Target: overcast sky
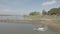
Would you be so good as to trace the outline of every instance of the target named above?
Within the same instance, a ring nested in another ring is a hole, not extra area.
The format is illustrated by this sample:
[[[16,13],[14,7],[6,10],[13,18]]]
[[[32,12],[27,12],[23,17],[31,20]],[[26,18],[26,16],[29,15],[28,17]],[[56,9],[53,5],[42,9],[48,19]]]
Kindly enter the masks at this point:
[[[0,0],[0,14],[14,14],[12,15],[16,14],[14,15],[18,14],[23,15],[23,14],[27,14],[33,11],[37,11],[41,12],[43,9],[48,10],[52,8],[60,7],[60,0]]]

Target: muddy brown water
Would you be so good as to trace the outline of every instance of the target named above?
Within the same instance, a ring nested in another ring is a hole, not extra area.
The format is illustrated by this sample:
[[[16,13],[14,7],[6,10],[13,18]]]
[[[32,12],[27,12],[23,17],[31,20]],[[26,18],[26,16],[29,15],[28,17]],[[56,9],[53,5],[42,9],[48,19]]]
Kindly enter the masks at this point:
[[[52,31],[49,27],[47,31],[36,31],[32,30],[37,26],[33,24],[31,24],[19,23],[20,24],[10,23],[0,23],[0,34],[60,34],[60,33]]]

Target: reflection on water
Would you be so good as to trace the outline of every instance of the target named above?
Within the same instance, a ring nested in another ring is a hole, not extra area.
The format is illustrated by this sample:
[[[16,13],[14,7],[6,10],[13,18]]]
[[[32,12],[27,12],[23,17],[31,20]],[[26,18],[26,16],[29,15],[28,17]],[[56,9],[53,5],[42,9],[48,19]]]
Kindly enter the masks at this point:
[[[32,30],[37,31],[47,31],[48,30],[48,26],[46,25],[37,25],[37,27]]]
[[[11,23],[13,24],[9,23],[10,24],[4,23],[0,23],[0,34],[56,34],[58,33],[54,32],[51,30],[50,29],[47,31],[42,32],[41,30],[41,32],[35,31],[32,29],[36,27],[35,25],[31,24],[15,24]]]

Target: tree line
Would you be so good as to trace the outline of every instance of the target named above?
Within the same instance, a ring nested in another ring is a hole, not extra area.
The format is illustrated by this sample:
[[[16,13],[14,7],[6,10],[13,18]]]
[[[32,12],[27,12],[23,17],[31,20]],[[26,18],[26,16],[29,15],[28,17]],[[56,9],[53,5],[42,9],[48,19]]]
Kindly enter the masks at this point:
[[[60,14],[60,7],[58,8],[53,8],[48,11],[42,10],[42,15],[55,15],[59,16]],[[40,12],[34,11],[35,12],[32,12],[28,15],[40,15]]]

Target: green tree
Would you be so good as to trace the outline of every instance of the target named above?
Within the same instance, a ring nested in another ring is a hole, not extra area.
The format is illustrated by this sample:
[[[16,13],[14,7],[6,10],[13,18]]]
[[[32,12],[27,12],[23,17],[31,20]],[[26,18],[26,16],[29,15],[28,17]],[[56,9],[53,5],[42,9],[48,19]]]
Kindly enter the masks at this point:
[[[60,8],[59,6],[57,15],[60,15]]]
[[[38,12],[34,11],[36,12],[32,12],[28,15],[40,15],[40,12]]]
[[[47,12],[49,13],[47,14],[52,15],[57,15],[58,11],[58,8],[53,8]]]

